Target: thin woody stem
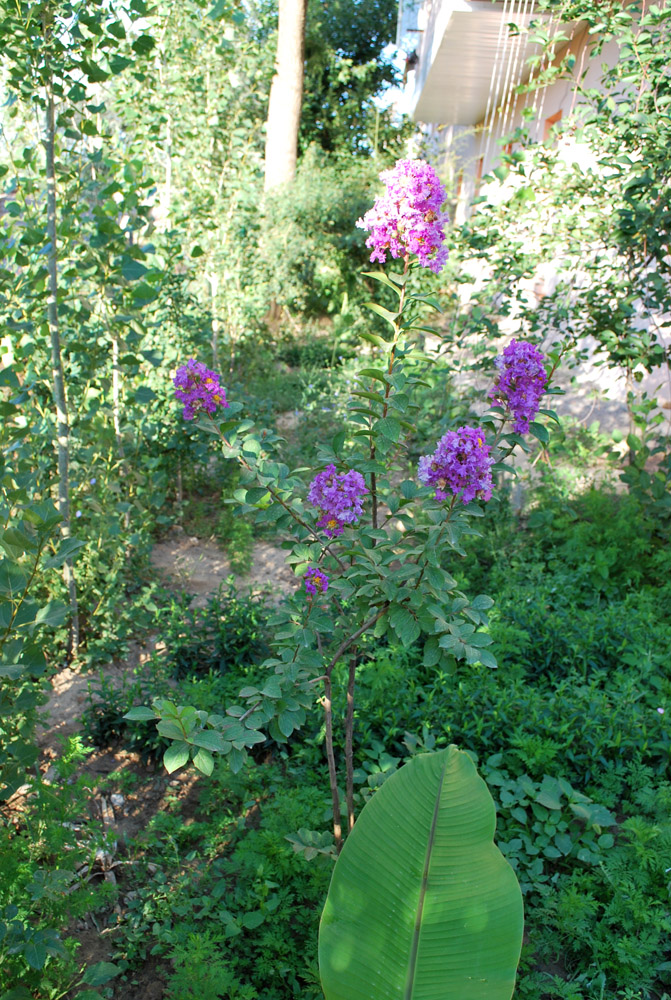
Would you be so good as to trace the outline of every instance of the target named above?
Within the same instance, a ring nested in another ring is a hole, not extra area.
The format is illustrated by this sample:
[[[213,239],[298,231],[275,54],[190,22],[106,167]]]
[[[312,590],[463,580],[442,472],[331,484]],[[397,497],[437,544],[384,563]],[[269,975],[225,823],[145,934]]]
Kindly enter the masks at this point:
[[[62,355],[58,298],[59,294],[58,263],[56,170],[55,157],[56,113],[53,86],[53,76],[50,68],[46,89],[46,128],[44,144],[47,197],[47,234],[48,240],[47,269],[48,277],[47,320],[51,349],[52,375],[52,390],[56,414],[56,436],[58,467],[58,510],[61,517],[60,534],[65,541],[71,537],[70,505],[70,430]],[[80,624],[76,582],[72,557],[68,556],[64,561],[63,574],[69,597],[71,614],[67,654],[77,658],[80,638]],[[51,25],[48,19],[50,15],[44,14],[44,41],[51,41]]]
[[[390,604],[386,603],[364,622],[362,626],[342,642],[326,668],[324,676],[324,693],[321,700],[324,709],[325,723],[325,741],[333,810],[333,826],[336,849],[339,854],[342,847],[342,831],[340,805],[340,797],[337,784],[337,775],[333,739],[332,696],[331,674],[336,664],[342,655],[385,613]],[[353,823],[353,774],[350,770],[351,760],[347,763],[347,787],[348,829]],[[350,709],[350,686],[348,686],[348,721]],[[353,698],[353,682],[350,677],[351,693]],[[353,723],[353,700],[352,701],[352,725]],[[349,746],[351,755],[351,732]],[[346,754],[348,745],[346,732]]]
[[[385,602],[377,611],[374,615],[369,618],[358,630],[341,643],[331,660],[327,669],[329,673],[333,668],[340,658],[350,647],[362,635],[377,622],[380,617],[386,612],[389,606],[389,602]]]
[[[346,786],[346,798],[348,822],[348,834],[352,830],[355,819],[354,813],[353,766],[353,731],[354,709],[354,694],[357,656],[355,652],[350,658],[347,693],[347,701],[345,735]]]
[[[339,855],[342,848],[342,834],[340,804],[340,798],[337,783],[337,775],[334,752],[333,739],[332,704],[331,667],[327,671],[324,680],[324,694],[322,698],[325,718],[325,738],[332,803],[333,817],[333,827],[336,850]]]

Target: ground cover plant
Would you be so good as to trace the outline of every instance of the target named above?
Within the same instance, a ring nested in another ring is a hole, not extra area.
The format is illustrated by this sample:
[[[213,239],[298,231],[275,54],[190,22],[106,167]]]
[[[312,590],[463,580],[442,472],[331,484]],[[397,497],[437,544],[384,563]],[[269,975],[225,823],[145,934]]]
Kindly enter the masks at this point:
[[[577,624],[572,666],[561,657],[539,664],[529,657],[517,662],[515,645],[510,643],[497,671],[464,665],[437,672],[422,664],[421,648],[371,641],[357,670],[354,778],[357,809],[410,755],[456,742],[474,754],[497,802],[498,844],[515,867],[524,893],[527,932],[516,994],[525,997],[663,996],[667,975],[664,965],[669,943],[668,898],[668,721],[669,684],[664,665],[671,627],[665,614],[652,630],[653,609],[666,584],[659,578],[642,594],[625,579],[618,583],[617,598],[642,617],[625,653],[612,649],[608,660],[585,675],[583,664],[590,656],[589,607],[581,598],[563,612],[563,622]],[[195,969],[204,936],[222,969],[267,968],[262,992],[254,975],[220,991],[255,990],[262,995],[290,995],[293,988],[318,997],[315,932],[331,865],[330,802],[323,776],[323,726],[316,711],[288,743],[266,745],[262,759],[248,762],[236,776],[220,766],[200,784],[198,813],[186,824],[175,799],[137,844],[139,894],[125,913],[118,963],[129,962],[128,981],[147,950],[168,961],[162,972],[177,996],[190,996],[186,974],[173,978],[172,969]],[[510,551],[497,546],[494,564],[485,546],[478,545],[469,559],[472,570],[511,594],[525,583],[526,568],[520,561],[511,580]],[[565,525],[549,535],[541,518],[532,527],[507,511],[505,536],[511,546],[536,548],[566,541]],[[179,689],[182,700],[210,711],[220,710],[223,697],[206,681],[203,700],[194,698],[194,686]],[[242,883],[262,896],[232,896],[240,863],[250,857],[249,875]],[[288,964],[299,986],[283,984],[280,958],[292,942],[300,949]],[[549,496],[536,510],[547,518],[567,504],[564,497]],[[264,918],[263,893],[275,894],[283,887],[282,902]],[[229,690],[254,680],[254,667],[229,679]],[[633,534],[644,529],[644,514],[628,509]],[[253,935],[243,922],[261,919],[259,931],[270,923],[267,933]],[[605,492],[596,494],[605,506],[627,501]],[[510,628],[503,611],[492,620],[492,630]],[[606,542],[617,536],[617,521],[606,522]],[[555,584],[561,564],[542,568]],[[484,534],[501,537],[501,523],[491,523]],[[334,714],[345,710],[345,692],[341,687]],[[657,549],[652,542],[642,554],[654,564]],[[147,863],[158,866],[151,877],[141,875]],[[343,735],[336,738],[336,753],[344,753]]]
[[[308,78],[298,171],[291,192],[263,196],[263,134],[275,46],[275,4],[76,2],[0,2],[5,113],[0,151],[0,651],[0,1000],[322,997],[317,930],[340,842],[382,786],[417,757],[456,744],[474,760],[497,806],[497,843],[522,887],[527,922],[515,994],[523,1000],[664,1000],[671,992],[669,713],[668,438],[655,399],[636,396],[637,375],[669,358],[633,321],[639,302],[658,319],[668,313],[666,208],[658,196],[667,165],[666,6],[544,3],[568,18],[587,17],[600,40],[619,39],[621,59],[606,81],[610,96],[580,92],[588,114],[579,125],[598,162],[617,166],[589,178],[518,136],[501,165],[522,184],[513,199],[481,204],[462,228],[442,219],[443,197],[431,171],[402,146],[412,128],[375,107],[374,91],[394,74],[370,49],[393,35],[393,5],[379,0],[312,5],[308,13]],[[605,364],[629,378],[629,428],[615,435],[553,419],[546,381],[555,363],[580,364],[587,333],[596,336]],[[150,549],[183,536],[220,546],[239,581],[200,597],[159,587]],[[573,264],[538,310],[523,300],[520,283],[563,242]],[[289,558],[295,580],[285,601],[278,573],[260,600],[245,582],[260,541]],[[61,737],[37,724],[48,698],[54,725],[62,721],[50,688],[82,680],[67,665],[89,673]],[[121,682],[111,657],[125,657],[131,638],[150,644]],[[465,289],[467,266],[485,256],[492,271],[480,289]],[[513,487],[501,462],[512,447],[526,452]],[[579,297],[571,282],[587,259],[594,281]],[[501,339],[501,320],[518,315],[513,341]],[[637,92],[635,116],[623,80]]]

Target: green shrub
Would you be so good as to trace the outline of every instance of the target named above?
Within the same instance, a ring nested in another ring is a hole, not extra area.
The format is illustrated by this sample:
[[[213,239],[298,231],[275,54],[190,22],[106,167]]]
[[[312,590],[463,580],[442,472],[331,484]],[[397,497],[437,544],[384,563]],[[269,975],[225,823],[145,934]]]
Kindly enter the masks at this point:
[[[101,749],[121,746],[125,749],[138,753],[144,763],[160,761],[169,744],[168,740],[159,735],[154,721],[128,720],[124,717],[134,704],[147,698],[145,683],[138,679],[130,682],[125,678],[120,688],[115,687],[101,672],[98,686],[89,684],[87,699],[88,703],[82,715],[82,732],[95,747]],[[152,686],[152,694],[158,694],[158,687],[155,682]]]
[[[109,849],[104,832],[87,812],[88,791],[86,778],[75,778],[75,772],[90,751],[76,735],[64,741],[61,754],[53,764],[53,785],[33,778],[29,781],[20,827],[0,821],[0,996],[15,988],[24,996],[47,996],[47,986],[53,996],[64,995],[77,978],[76,943],[65,935],[73,919],[106,907],[117,892],[111,883],[91,880],[97,852]]]
[[[211,671],[222,674],[228,671],[251,665],[260,659],[266,647],[266,607],[263,597],[256,595],[242,595],[230,585],[227,590],[220,588],[218,594],[211,597],[204,608],[190,608],[190,594],[173,599],[171,605],[160,615],[159,624],[161,640],[165,645],[165,662],[171,675],[176,679],[197,675],[204,676]]]
[[[132,964],[151,950],[152,955],[169,957],[176,969],[169,979],[170,996],[177,1000],[196,1000],[188,979],[203,958],[203,940],[208,943],[207,971],[201,996],[255,1000],[256,996],[274,1000],[297,995],[313,1000],[320,998],[316,957],[316,929],[330,874],[330,864],[310,865],[293,851],[286,839],[287,832],[314,822],[315,814],[323,814],[325,803],[324,790],[314,785],[315,775],[299,768],[290,775],[278,766],[253,767],[235,777],[221,767],[206,784],[201,782],[202,793],[197,822],[185,827],[178,808],[157,815],[142,837],[154,860],[153,871],[140,883],[123,922],[120,941],[124,964]],[[253,798],[240,801],[241,792]]]

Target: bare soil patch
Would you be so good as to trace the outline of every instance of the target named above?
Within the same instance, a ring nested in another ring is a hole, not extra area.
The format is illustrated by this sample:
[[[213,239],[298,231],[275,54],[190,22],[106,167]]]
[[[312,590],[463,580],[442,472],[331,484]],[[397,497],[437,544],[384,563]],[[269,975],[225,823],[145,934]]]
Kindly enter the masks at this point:
[[[296,578],[285,562],[285,551],[267,542],[259,541],[254,544],[252,568],[248,575],[238,576],[232,573],[227,555],[213,542],[188,536],[180,528],[172,530],[168,538],[154,545],[151,557],[152,563],[167,580],[196,595],[193,606],[204,606],[209,596],[216,593],[221,585],[231,578],[240,589],[249,588],[256,593],[270,588],[271,600],[278,601],[286,594],[296,589]]]
[[[296,588],[296,578],[284,561],[285,551],[267,542],[257,542],[254,547],[253,564],[249,574],[242,576],[232,574],[227,556],[214,542],[187,536],[182,529],[173,529],[168,538],[157,543],[152,552],[152,563],[163,576],[168,584],[196,595],[192,606],[205,606],[207,599],[231,578],[240,589],[249,588],[256,593],[267,591],[271,601],[276,602]],[[38,742],[49,760],[59,748],[61,738],[79,731],[81,715],[86,705],[89,686],[96,684],[97,674],[66,667],[53,676],[51,693],[42,714],[42,720],[38,728]],[[131,643],[128,654],[122,661],[112,661],[102,669],[106,681],[117,689],[148,660],[160,645],[155,638],[142,642]]]
[[[83,672],[66,666],[51,678],[52,689],[48,701],[41,714],[41,720],[37,728],[38,745],[51,757],[60,746],[61,739],[79,731],[82,714],[86,706],[89,686],[95,686],[100,672]],[[150,658],[155,649],[161,648],[154,637],[144,642],[131,642],[127,656],[121,661],[111,661],[102,670],[106,680],[115,688],[121,688],[125,680]]]

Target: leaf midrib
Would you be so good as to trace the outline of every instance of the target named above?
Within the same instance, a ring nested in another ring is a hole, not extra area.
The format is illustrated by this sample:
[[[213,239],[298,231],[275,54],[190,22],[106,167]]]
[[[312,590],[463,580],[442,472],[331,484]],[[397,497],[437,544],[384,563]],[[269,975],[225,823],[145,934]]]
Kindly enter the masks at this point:
[[[406,983],[402,1000],[412,1000],[417,963],[419,940],[421,930],[423,911],[427,888],[428,876],[436,830],[442,789],[450,755],[450,751],[448,748],[436,796],[432,821],[427,844],[424,866],[411,947]]]

